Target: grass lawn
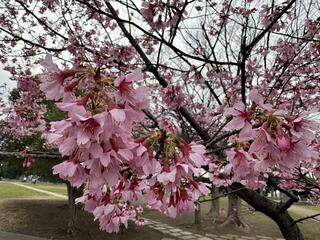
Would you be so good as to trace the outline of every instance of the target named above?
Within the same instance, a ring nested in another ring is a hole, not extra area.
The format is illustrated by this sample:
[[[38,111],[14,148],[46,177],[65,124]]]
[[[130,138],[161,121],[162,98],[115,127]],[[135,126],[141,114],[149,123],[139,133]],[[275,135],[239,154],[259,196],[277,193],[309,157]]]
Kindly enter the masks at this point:
[[[48,195],[11,184],[13,183],[0,182],[0,228],[10,231],[21,232],[46,237],[57,236],[61,234],[65,234],[65,229],[68,211],[66,202]],[[194,225],[194,213],[188,213],[181,214],[175,219],[170,219],[161,215],[156,211],[146,209],[144,216],[159,221],[188,230],[202,234],[209,233],[221,235],[228,234],[236,234],[248,236],[262,235],[277,238],[282,238],[281,234],[276,224],[262,213],[258,212],[251,214],[245,214],[243,217],[250,227],[250,231],[245,231],[240,229],[227,227],[221,228],[218,227],[218,222],[215,224],[208,219],[206,214],[211,204],[207,202],[202,204],[203,221],[201,227]],[[121,238],[118,238],[119,235],[108,235],[99,231],[97,226],[93,221],[92,215],[80,211],[79,224],[85,225],[88,232],[91,231],[95,239],[105,239],[105,237],[110,237],[110,239],[130,239],[134,236],[132,239],[142,239],[141,236],[156,239],[161,239],[158,232],[147,228],[132,228],[125,232]],[[308,220],[298,224],[306,240],[316,240],[320,234],[320,223],[312,220]],[[28,186],[64,195],[67,195],[66,184],[37,183],[37,184],[26,183],[22,183]],[[227,197],[220,198],[220,207],[227,209]],[[320,208],[313,206],[299,205],[299,207],[307,208],[315,210],[319,210]],[[80,231],[76,239],[83,240],[87,240]],[[242,200],[242,209],[246,210],[247,204]],[[290,213],[290,215],[296,219],[301,217],[296,214]],[[69,239],[64,236],[56,239]],[[9,220],[7,216],[12,216]],[[51,216],[49,222],[48,216]],[[127,238],[126,234],[131,236]]]
[[[247,233],[241,233],[245,235],[247,234],[250,236],[251,234],[256,235],[263,235],[272,237],[277,238],[281,238],[282,236],[277,225],[269,218],[260,212],[255,212],[252,214],[246,214],[243,216],[246,223],[247,223],[251,226],[251,230]],[[320,239],[318,236],[320,235],[320,222],[309,219],[302,222],[298,224],[301,231],[306,240],[311,240]],[[209,232],[213,233],[220,232],[220,234],[232,233],[239,234],[239,230],[227,228],[222,229],[218,228],[214,229],[214,226],[210,226],[210,223],[205,229]],[[220,198],[220,207],[227,210],[228,204],[227,196]],[[314,210],[320,212],[320,207],[313,206],[309,205],[300,205],[299,203],[298,207]],[[190,218],[183,223],[188,224],[194,223],[193,214],[187,218],[185,214],[182,219],[179,221],[183,221],[188,218]],[[294,219],[298,219],[303,217],[295,213],[291,212],[289,213]],[[242,200],[241,203],[241,208],[244,210],[249,206],[246,202]],[[210,203],[205,203],[207,204],[203,204],[203,211],[207,213]],[[204,225],[207,225],[207,219],[204,220]]]
[[[1,182],[0,180],[0,199],[19,198],[39,198],[50,197],[46,194],[40,193],[32,190],[17,186],[13,184],[9,183]]]
[[[317,239],[319,239],[318,238],[320,234],[320,223],[311,219],[303,221],[300,223],[298,223],[298,224],[303,235],[307,240],[310,239],[310,240]],[[299,219],[302,217],[294,213],[290,213],[291,216],[295,219]]]
[[[298,205],[296,206],[301,207],[312,210],[317,211],[320,213],[320,207],[311,205]]]
[[[44,183],[38,183],[34,184],[28,183],[22,183],[29,186],[35,188],[51,192],[67,196],[67,189],[66,184],[62,184]]]
[[[253,215],[249,216],[248,215],[246,219],[252,224],[250,225],[254,225],[254,228],[259,229],[261,233],[262,232],[264,228],[265,232],[264,235],[272,236],[276,237],[276,232],[279,232],[278,228],[273,221],[263,214],[259,212],[255,212]],[[316,221],[309,219],[311,220],[306,220],[300,223],[298,223],[298,225],[305,239],[306,240],[313,240],[317,239],[320,234],[320,223]],[[291,212],[290,214],[295,220],[301,218],[301,216]]]

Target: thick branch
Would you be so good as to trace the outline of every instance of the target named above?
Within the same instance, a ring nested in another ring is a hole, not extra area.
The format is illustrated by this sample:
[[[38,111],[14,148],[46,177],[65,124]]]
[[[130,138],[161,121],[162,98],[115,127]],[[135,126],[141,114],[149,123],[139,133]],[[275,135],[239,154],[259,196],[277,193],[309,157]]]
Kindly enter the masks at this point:
[[[213,198],[203,200],[199,201],[200,203],[204,202],[213,201],[225,196],[227,196],[238,192],[244,189],[244,187],[240,188],[239,188],[229,192],[223,194],[219,194],[219,195]]]
[[[277,183],[275,183],[273,179],[269,178],[267,183],[275,189],[283,193],[290,198],[285,202],[281,202],[278,207],[278,209],[280,212],[284,212],[294,203],[299,201],[299,198],[295,195],[289,191],[283,189],[278,186]]]
[[[55,158],[53,159],[61,158],[61,155],[56,153],[48,153],[42,152],[34,153],[30,152],[32,153],[13,152],[10,152],[0,151],[0,156],[14,156],[23,158],[24,157],[35,157],[39,158],[43,157],[48,158]]]
[[[108,7],[111,13],[114,17],[122,31],[132,45],[136,50],[145,63],[147,67],[146,70],[152,73],[154,76],[158,81],[162,87],[166,87],[169,85],[168,84],[165,79],[161,77],[156,68],[154,67],[149,59],[141,48],[137,42],[133,37],[128,31],[124,25],[124,23],[119,19],[116,11],[113,7],[110,2],[107,1],[106,4]],[[179,110],[183,116],[195,130],[202,139],[206,141],[210,139],[210,137],[207,131],[201,127],[188,111],[183,107],[180,107]]]
[[[237,195],[240,197],[257,210],[269,216],[275,215],[277,211],[277,206],[278,204],[272,201],[256,192],[256,191],[244,188],[243,190],[237,192]],[[239,183],[234,183],[229,187],[234,190],[241,188],[243,188],[243,185]]]

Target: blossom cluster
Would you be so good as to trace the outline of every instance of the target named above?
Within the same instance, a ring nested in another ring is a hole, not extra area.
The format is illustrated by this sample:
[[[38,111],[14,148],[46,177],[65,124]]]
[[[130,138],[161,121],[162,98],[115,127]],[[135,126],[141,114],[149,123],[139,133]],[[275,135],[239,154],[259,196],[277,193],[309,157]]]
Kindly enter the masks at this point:
[[[141,13],[142,15],[149,24],[152,27],[158,30],[165,28],[174,26],[182,17],[183,20],[183,13],[184,15],[183,9],[184,1],[178,0],[180,1],[163,1],[153,0],[151,1],[143,1],[142,4]]]
[[[318,127],[318,123],[310,119],[308,113],[302,113],[297,116],[288,115],[286,110],[276,110],[269,104],[264,103],[263,97],[254,89],[250,91],[251,106],[246,108],[243,103],[239,102],[230,108],[225,108],[224,115],[228,118],[232,118],[224,128],[229,131],[235,131],[237,134],[229,138],[231,148],[225,151],[228,160],[223,169],[226,176],[231,176],[233,182],[240,182],[250,188],[258,188],[264,185],[267,178],[270,175],[284,179],[288,179],[293,176],[296,168],[303,166],[306,168],[319,159],[319,152],[314,147],[315,139],[315,132]],[[288,186],[288,183],[283,182],[286,189],[298,188],[298,185],[293,186],[291,181],[292,186]],[[220,177],[213,174],[212,177],[214,182],[218,182]],[[310,169],[317,175],[317,169],[313,165]],[[211,167],[217,169],[217,165],[211,162]]]
[[[58,148],[64,159],[63,162],[53,167],[53,173],[68,181],[74,186],[78,187],[85,184],[85,194],[77,201],[84,203],[86,210],[92,213],[99,220],[101,229],[110,232],[118,232],[120,225],[127,226],[129,219],[142,226],[144,220],[140,218],[142,208],[133,204],[144,199],[148,206],[161,212],[171,217],[175,217],[179,211],[193,210],[199,197],[210,192],[206,184],[196,181],[203,171],[201,167],[206,164],[205,147],[194,143],[188,143],[179,137],[179,133],[172,128],[167,128],[165,124],[160,124],[163,128],[135,139],[135,131],[139,131],[138,124],[145,119],[142,110],[148,107],[146,89],[133,87],[135,82],[143,78],[140,68],[128,74],[115,77],[95,72],[90,67],[83,67],[61,70],[52,61],[52,57],[48,56],[40,63],[46,68],[46,72],[40,77],[41,82],[40,87],[48,99],[57,101],[56,106],[62,111],[67,113],[68,117],[62,121],[51,122],[51,128],[43,135],[49,144]]]
[[[27,75],[20,75],[16,77],[18,90],[11,93],[12,102],[10,106],[3,105],[3,113],[6,117],[8,124],[7,129],[13,134],[19,136],[26,135],[30,135],[36,132],[42,131],[45,129],[45,125],[44,114],[47,108],[42,104],[40,102],[42,95],[38,85],[38,79]]]

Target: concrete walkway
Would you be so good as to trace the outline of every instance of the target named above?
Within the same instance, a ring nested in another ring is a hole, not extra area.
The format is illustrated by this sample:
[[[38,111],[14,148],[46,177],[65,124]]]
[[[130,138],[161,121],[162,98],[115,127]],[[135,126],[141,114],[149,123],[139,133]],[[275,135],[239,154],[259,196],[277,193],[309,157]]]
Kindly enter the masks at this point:
[[[26,235],[16,233],[12,233],[1,231],[0,232],[0,240],[47,240],[49,239],[32,236]]]
[[[204,235],[198,234],[178,228],[170,226],[166,224],[152,220],[148,219],[146,219],[146,223],[145,225],[162,233],[168,235],[169,235],[173,238],[164,238],[161,240],[173,240],[177,239],[182,240],[275,240],[273,239],[280,240],[285,240],[282,238],[273,238],[266,236],[259,235],[255,236],[245,236],[233,234],[220,235],[212,234],[206,234]]]

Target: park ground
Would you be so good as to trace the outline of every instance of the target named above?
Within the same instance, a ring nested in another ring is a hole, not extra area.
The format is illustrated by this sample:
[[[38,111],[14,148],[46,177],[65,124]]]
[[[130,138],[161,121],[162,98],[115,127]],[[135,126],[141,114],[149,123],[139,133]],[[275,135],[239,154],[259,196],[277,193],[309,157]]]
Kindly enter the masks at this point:
[[[81,210],[78,211],[77,224],[77,231],[72,235],[67,235],[66,230],[68,215],[68,207],[66,199],[66,186],[62,184],[35,184],[7,182],[0,182],[0,231],[19,233],[59,240],[88,240],[92,239],[96,240],[105,239],[115,240],[166,239],[175,239],[172,235],[168,235],[165,231],[158,230],[150,225],[143,227],[138,227],[133,225],[129,225],[129,229],[125,230],[118,234],[108,234],[99,230],[98,224],[93,221],[93,216]],[[221,236],[234,235],[253,237],[265,236],[273,239],[282,238],[281,234],[276,224],[259,212],[249,213],[247,204],[242,203],[242,207],[243,217],[246,223],[250,226],[250,230],[237,228],[233,229],[229,227],[224,228],[218,227],[208,217],[207,213],[209,210],[210,203],[203,203],[201,207],[203,220],[201,225],[194,225],[194,213],[185,213],[180,215],[175,219],[171,219],[164,216],[153,210],[146,209],[144,216],[148,219],[153,220],[159,223],[165,223],[168,228],[175,228],[203,236],[212,236],[217,235]],[[304,235],[306,240],[311,240],[320,239],[320,221],[310,219],[301,223],[300,227]],[[302,205],[297,205],[290,208],[291,213],[294,218],[300,218],[320,212],[320,208],[314,206]],[[222,208],[227,208],[227,198],[221,198],[220,203]],[[53,193],[53,195],[46,194],[46,191]],[[36,191],[31,188],[35,188],[41,191]]]

